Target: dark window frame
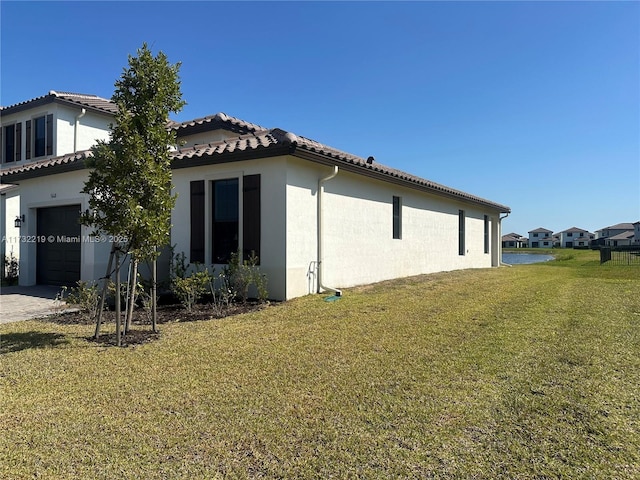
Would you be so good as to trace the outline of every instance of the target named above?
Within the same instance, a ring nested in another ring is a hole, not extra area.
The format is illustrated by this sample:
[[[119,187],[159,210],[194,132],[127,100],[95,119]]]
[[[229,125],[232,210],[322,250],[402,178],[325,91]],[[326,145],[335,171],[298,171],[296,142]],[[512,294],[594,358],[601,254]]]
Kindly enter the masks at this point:
[[[393,230],[392,234],[394,239],[402,239],[402,198],[398,196],[393,196],[392,205],[393,203],[393,212],[392,216],[393,226]]]
[[[465,214],[464,210],[459,209],[458,212],[458,252],[460,256],[464,256],[466,251],[465,238]]]
[[[489,219],[488,215],[484,215],[484,253],[486,254],[490,253],[490,246],[489,227]]]

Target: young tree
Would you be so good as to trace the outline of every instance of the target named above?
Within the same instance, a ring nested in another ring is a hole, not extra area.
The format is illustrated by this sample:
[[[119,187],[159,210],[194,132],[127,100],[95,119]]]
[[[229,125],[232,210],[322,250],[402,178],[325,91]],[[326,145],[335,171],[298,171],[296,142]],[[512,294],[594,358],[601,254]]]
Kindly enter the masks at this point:
[[[110,138],[108,142],[100,141],[92,148],[92,155],[87,161],[87,166],[92,169],[82,192],[88,194],[91,211],[84,214],[81,219],[82,224],[94,227],[94,233],[126,239],[123,243],[113,245],[112,256],[116,250],[131,254],[133,269],[127,302],[131,313],[133,307],[138,263],[142,261],[156,260],[159,247],[169,244],[171,211],[175,204],[176,196],[171,194],[171,172],[169,147],[176,143],[175,132],[167,128],[169,114],[180,111],[185,104],[182,98],[179,76],[180,63],[170,65],[165,54],[161,52],[154,56],[145,42],[135,56],[129,56],[128,66],[116,82],[112,100],[118,107],[115,124],[110,125]],[[130,324],[131,314],[127,313],[126,330]],[[99,322],[96,326],[96,337],[99,332]]]

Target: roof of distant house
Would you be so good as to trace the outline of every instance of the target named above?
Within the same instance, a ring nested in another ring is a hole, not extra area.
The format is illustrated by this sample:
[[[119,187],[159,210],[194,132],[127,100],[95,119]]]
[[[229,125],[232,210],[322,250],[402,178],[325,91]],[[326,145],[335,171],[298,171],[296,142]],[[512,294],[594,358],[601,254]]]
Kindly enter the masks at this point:
[[[553,233],[553,231],[541,227],[534,230],[529,231],[528,233]]]
[[[571,227],[571,228],[564,230],[558,233],[589,233],[588,231],[577,227]]]
[[[633,223],[620,223],[618,224],[602,228],[597,231],[610,230],[624,230],[624,231],[633,229]]]
[[[608,237],[608,240],[625,240],[630,239],[634,237],[634,232],[635,231],[631,230],[629,231],[625,231],[621,233],[611,237]]]

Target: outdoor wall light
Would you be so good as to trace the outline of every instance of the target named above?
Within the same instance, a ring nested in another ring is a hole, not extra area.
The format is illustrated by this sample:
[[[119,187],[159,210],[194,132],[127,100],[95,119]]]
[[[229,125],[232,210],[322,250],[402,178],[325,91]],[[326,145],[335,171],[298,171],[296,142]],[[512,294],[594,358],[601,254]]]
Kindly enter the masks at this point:
[[[19,216],[16,216],[14,223],[15,228],[21,228],[22,224],[25,222],[25,215],[23,214]]]

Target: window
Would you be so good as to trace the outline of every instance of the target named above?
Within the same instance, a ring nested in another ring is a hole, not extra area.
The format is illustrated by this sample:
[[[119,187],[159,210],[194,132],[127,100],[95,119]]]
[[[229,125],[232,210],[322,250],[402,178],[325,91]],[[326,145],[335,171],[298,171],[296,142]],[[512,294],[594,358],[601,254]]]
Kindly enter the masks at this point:
[[[538,237],[538,233],[533,233],[533,237],[536,238]]]
[[[488,215],[484,215],[484,252],[485,254],[489,253],[490,246],[489,237],[489,219]]]
[[[401,239],[401,230],[402,224],[401,219],[402,221],[401,206],[402,208],[401,198],[393,195],[393,239]]]
[[[9,162],[20,161],[21,159],[22,127],[21,123],[15,123],[17,124],[8,125],[3,128],[2,131],[4,142],[2,153],[2,158],[5,163]]]
[[[35,118],[26,122],[26,157],[27,159],[53,155],[53,114]]]
[[[212,237],[213,241],[212,250],[212,263],[223,264],[228,262],[232,254],[238,250],[239,202],[238,196],[239,182],[237,178],[214,181],[212,194],[213,202],[212,208],[213,216],[213,222]]]
[[[210,261],[217,264],[223,264],[228,262],[232,254],[240,249],[245,260],[253,254],[260,258],[261,216],[261,202],[260,175],[248,175],[241,178],[233,178],[217,180],[207,183],[203,180],[190,181],[190,263]],[[207,224],[205,209],[206,202],[211,202],[210,224],[211,228],[211,238],[206,240]],[[240,211],[240,186],[242,184],[242,208]],[[242,245],[239,244],[242,237]]]
[[[458,217],[459,215],[459,255],[465,255],[465,214],[463,210],[459,210]]]
[[[4,158],[3,156],[5,162],[13,162],[15,158],[15,125],[9,125],[4,128],[4,137],[5,141],[4,148]]]
[[[572,232],[568,232],[567,235],[567,237],[572,237],[573,235],[573,233]]]

